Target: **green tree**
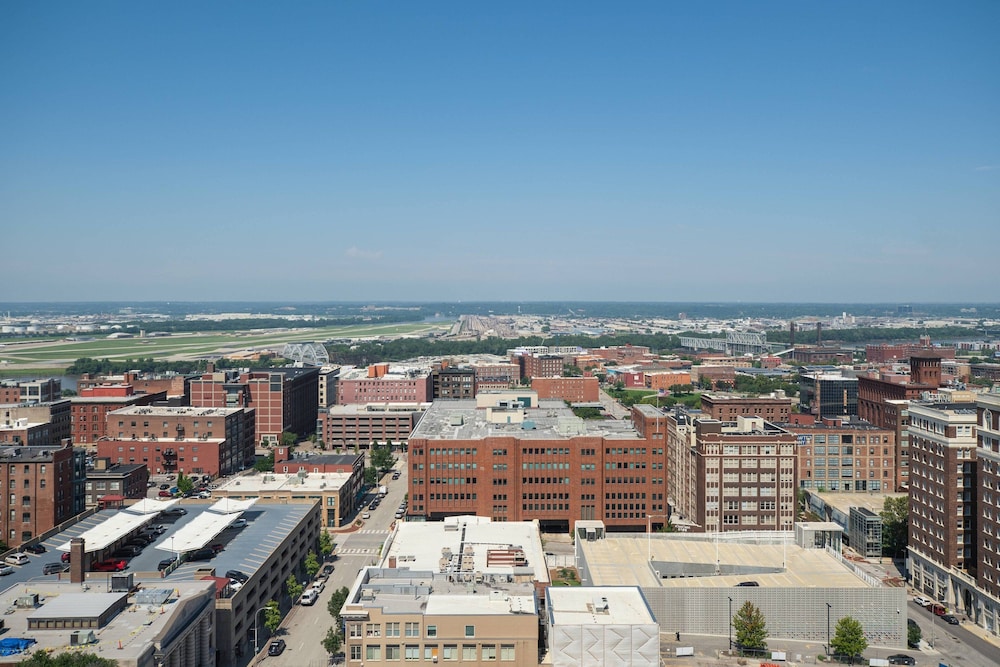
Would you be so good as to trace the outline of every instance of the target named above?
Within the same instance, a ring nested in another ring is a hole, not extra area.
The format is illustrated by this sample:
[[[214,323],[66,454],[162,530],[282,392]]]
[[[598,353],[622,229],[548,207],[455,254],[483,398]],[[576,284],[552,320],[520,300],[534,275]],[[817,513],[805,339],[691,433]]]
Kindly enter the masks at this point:
[[[318,572],[320,568],[316,552],[310,549],[305,559],[305,570],[311,580]]]
[[[880,515],[883,522],[882,536],[883,540],[883,553],[895,558],[900,557],[905,553],[908,541],[908,495],[897,498],[886,498]]]
[[[371,454],[371,465],[381,472],[392,468],[395,461],[390,447],[386,446],[377,446],[372,449]]]
[[[193,480],[182,472],[178,472],[177,481],[176,485],[180,493],[186,494],[193,490],[194,486]]]
[[[61,393],[61,395],[63,398],[77,396],[77,392],[73,390],[69,389],[63,389]],[[21,663],[24,664],[26,663]]]
[[[326,635],[322,641],[322,644],[327,653],[333,655],[338,653],[342,644],[342,639],[340,634],[334,627],[330,627]]]
[[[274,600],[270,600],[266,605],[264,609],[265,626],[272,635],[281,624],[281,614],[278,602]]]
[[[114,667],[119,663],[115,660],[104,658],[91,653],[71,653],[65,652],[56,654],[54,658],[47,651],[39,650],[26,660],[16,664],[27,667]]]
[[[573,364],[563,364],[562,375],[564,377],[583,377],[583,370],[577,366]]]
[[[378,482],[379,478],[379,474],[377,469],[373,466],[369,466],[364,469],[364,480],[366,484],[370,486],[374,485]]]
[[[767,648],[767,641],[768,633],[765,619],[760,609],[751,602],[747,600],[733,617],[732,624],[735,631],[737,647],[741,650],[763,650]]]
[[[334,547],[333,541],[328,531],[324,529],[321,532],[319,538],[319,544],[320,554],[325,558],[333,553]]]
[[[280,436],[280,445],[287,447],[291,447],[295,445],[297,441],[297,437],[296,434],[287,431],[283,431]]]
[[[257,459],[254,465],[254,469],[258,472],[273,472],[275,459],[274,452],[272,451],[265,457]]]
[[[293,601],[298,599],[304,590],[304,585],[298,582],[294,574],[290,574],[286,582],[286,590]]]
[[[834,635],[831,641],[831,649],[834,654],[850,657],[850,663],[853,664],[855,658],[861,656],[868,646],[861,623],[850,616],[846,616],[837,621]]]
[[[913,624],[908,626],[908,644],[914,646],[918,645],[922,637],[922,632],[919,625]]]
[[[341,587],[333,592],[328,603],[328,611],[335,620],[338,628],[342,625],[340,612],[349,595],[349,589],[346,587]]]

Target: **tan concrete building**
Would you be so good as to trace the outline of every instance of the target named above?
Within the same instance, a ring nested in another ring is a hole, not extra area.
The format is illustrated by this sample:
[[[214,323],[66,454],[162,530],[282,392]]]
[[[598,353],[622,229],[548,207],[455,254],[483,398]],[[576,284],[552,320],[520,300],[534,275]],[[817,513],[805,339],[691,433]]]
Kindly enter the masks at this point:
[[[356,507],[355,500],[363,482],[363,475],[361,471],[353,473],[325,473],[307,472],[307,463],[294,460],[289,462],[289,466],[298,470],[292,473],[268,473],[243,476],[229,481],[212,491],[213,496],[243,500],[258,497],[260,502],[272,504],[307,503],[318,503],[321,514],[321,525],[325,527],[340,527],[346,518],[353,514]]]

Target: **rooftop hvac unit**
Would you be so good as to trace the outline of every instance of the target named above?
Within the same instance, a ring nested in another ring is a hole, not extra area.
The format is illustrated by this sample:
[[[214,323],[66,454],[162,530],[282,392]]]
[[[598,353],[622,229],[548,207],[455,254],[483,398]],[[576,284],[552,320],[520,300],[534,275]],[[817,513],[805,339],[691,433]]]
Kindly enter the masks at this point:
[[[91,630],[74,630],[70,636],[70,642],[71,646],[78,645],[84,645],[97,643],[96,634]]]
[[[16,601],[16,606],[20,608],[33,608],[38,606],[39,597],[37,593],[33,593],[27,594],[18,597]]]
[[[123,573],[112,575],[111,580],[111,592],[129,592],[133,589],[134,577],[134,573]]]

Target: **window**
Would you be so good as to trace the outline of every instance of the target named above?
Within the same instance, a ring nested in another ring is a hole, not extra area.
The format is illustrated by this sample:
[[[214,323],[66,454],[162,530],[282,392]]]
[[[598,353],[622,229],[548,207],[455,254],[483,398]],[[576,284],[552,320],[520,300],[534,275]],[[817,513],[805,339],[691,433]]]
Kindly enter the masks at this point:
[[[473,625],[466,625],[465,628],[465,637],[475,637],[475,626]]]
[[[482,647],[482,661],[495,661],[497,656],[496,651],[496,645],[492,644],[484,644]]]
[[[385,647],[386,661],[398,661],[400,658],[400,646],[393,644],[387,644]]]
[[[442,655],[444,660],[449,661],[456,661],[458,658],[458,645],[450,645],[446,644],[443,647]]]
[[[427,625],[426,628],[426,636],[430,638],[433,637],[437,637],[437,632],[436,625]]]
[[[420,632],[419,623],[415,622],[407,622],[405,625],[405,637],[420,637]]]
[[[438,655],[438,646],[433,644],[429,644],[424,646],[424,660],[436,662]]]
[[[400,637],[400,624],[397,622],[390,622],[385,624],[386,632],[386,637]]]
[[[405,645],[405,660],[410,661],[416,661],[420,659],[420,649],[419,645]]]
[[[509,644],[502,644],[500,650],[500,661],[515,661],[515,645]]]
[[[360,661],[362,657],[362,647],[359,645],[351,645],[350,648],[350,661]]]
[[[477,661],[477,656],[476,645],[463,644],[462,649],[462,661]]]
[[[366,651],[366,655],[365,659],[371,661],[381,661],[381,645],[368,645],[365,647]]]

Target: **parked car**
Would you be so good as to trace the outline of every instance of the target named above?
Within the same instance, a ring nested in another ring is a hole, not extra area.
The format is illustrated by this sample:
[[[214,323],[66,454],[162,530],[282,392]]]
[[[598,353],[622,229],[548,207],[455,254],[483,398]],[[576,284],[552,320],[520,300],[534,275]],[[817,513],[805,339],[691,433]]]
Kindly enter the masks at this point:
[[[225,573],[226,577],[240,582],[241,583],[245,583],[249,580],[249,576],[241,571],[237,570],[230,570]]]
[[[47,550],[43,545],[39,544],[32,544],[24,547],[24,551],[34,554],[41,554],[46,552]]]
[[[285,650],[286,644],[285,640],[281,639],[273,640],[269,645],[268,650],[268,656],[278,656]]]
[[[238,518],[229,526],[232,528],[243,528],[247,527],[248,523],[246,519],[242,518]]]
[[[755,581],[743,581],[745,582],[741,582],[736,586],[743,587],[759,587],[759,582]]]
[[[369,510],[373,511],[378,508],[378,503],[373,502],[368,506]]]
[[[212,496],[211,492],[207,490],[202,491],[198,493],[198,498],[201,499],[210,499]]]
[[[905,654],[896,654],[888,656],[887,658],[890,665],[901,665],[912,666],[916,664],[914,658]]]
[[[306,606],[310,606],[315,604],[318,598],[319,594],[314,588],[310,588],[303,592],[300,599],[300,604]]]
[[[52,562],[44,565],[43,570],[43,575],[48,575],[56,573],[60,573],[66,571],[68,566],[61,562]]]
[[[322,573],[328,576],[335,571],[335,566],[329,563],[324,565],[323,564]]]
[[[61,562],[65,563],[69,563],[71,560],[71,556],[70,552],[65,552],[61,554],[60,558]]]
[[[115,572],[124,570],[127,566],[127,562],[123,559],[108,559],[94,564],[92,567],[92,571],[99,572]]]
[[[162,490],[158,492],[158,496],[160,497],[169,498],[173,496],[174,495],[167,490]]]
[[[930,611],[935,615],[939,616],[943,616],[947,613],[947,609],[942,605],[938,604],[934,604],[930,606]]]
[[[176,557],[173,557],[161,560],[160,560],[158,564],[158,571],[164,570],[168,568],[176,562]]]
[[[941,619],[946,622],[953,625],[959,625],[960,621],[955,615],[951,614],[941,614]]]
[[[371,515],[370,514],[368,511],[366,511],[362,513],[362,519],[369,519]]]
[[[394,518],[398,520],[404,518],[405,514],[405,512],[401,510],[400,510],[395,513]]]
[[[325,588],[326,578],[316,578],[310,587],[318,593],[322,593]]]
[[[177,507],[172,507],[163,511],[162,514],[166,516],[182,516],[187,514],[187,510],[183,508]]]
[[[170,485],[168,484],[160,484],[159,487],[160,490],[168,490],[170,487]]]
[[[126,545],[116,550],[113,554],[113,557],[118,558],[129,558],[137,556],[142,553],[142,548],[135,545]]]
[[[16,571],[12,566],[8,565],[0,565],[0,576],[4,576],[12,574]]]
[[[215,550],[210,547],[204,547],[189,553],[187,557],[188,560],[192,561],[211,560],[216,554]]]
[[[928,599],[922,596],[917,596],[913,598],[913,602],[923,607],[928,607],[933,603]]]
[[[7,556],[4,560],[7,564],[14,565],[19,565],[17,566],[28,564],[30,561],[29,557],[23,552],[15,552]]]

